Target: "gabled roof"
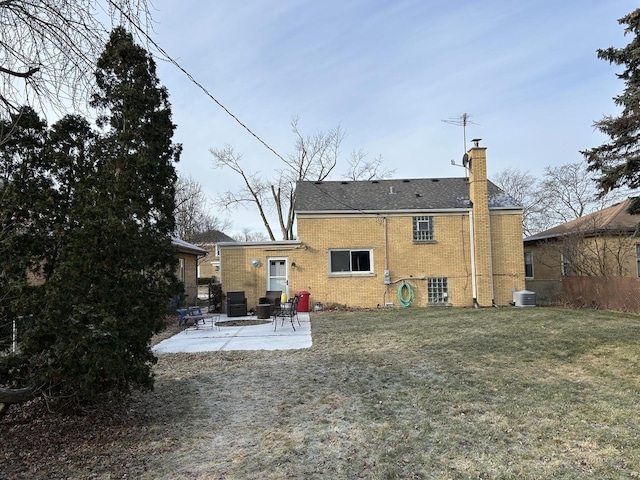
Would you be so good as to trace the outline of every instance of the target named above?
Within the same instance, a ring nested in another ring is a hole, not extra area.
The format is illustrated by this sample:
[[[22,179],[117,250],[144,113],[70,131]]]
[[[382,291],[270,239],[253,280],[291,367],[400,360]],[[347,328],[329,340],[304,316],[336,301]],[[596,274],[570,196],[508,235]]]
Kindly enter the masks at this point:
[[[525,238],[524,241],[526,242],[550,239],[576,234],[580,234],[586,237],[591,236],[609,233],[618,235],[623,234],[632,234],[636,231],[636,226],[640,221],[640,215],[632,215],[627,212],[632,200],[628,199],[624,201],[587,215],[536,234]]]
[[[173,246],[181,253],[191,254],[201,256],[205,255],[209,252],[201,248],[176,237],[172,237],[172,242]]]
[[[191,236],[190,241],[196,244],[210,244],[222,242],[231,242],[236,241],[224,233],[218,230],[212,229],[205,232],[195,234]]]
[[[349,212],[427,211],[432,210],[470,209],[468,178],[433,178],[431,179],[404,179],[361,181],[327,181],[319,182],[301,181],[296,183],[296,213],[313,212]],[[488,180],[489,208],[522,208],[516,201]]]

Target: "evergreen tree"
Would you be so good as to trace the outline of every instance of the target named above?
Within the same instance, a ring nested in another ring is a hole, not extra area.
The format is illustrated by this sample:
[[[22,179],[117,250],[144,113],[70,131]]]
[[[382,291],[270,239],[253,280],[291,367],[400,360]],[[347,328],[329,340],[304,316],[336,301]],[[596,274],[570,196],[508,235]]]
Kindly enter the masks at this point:
[[[151,367],[155,360],[149,344],[152,334],[158,331],[169,299],[180,290],[175,272],[177,260],[171,239],[175,224],[173,215],[176,174],[173,163],[179,159],[180,147],[171,142],[174,129],[167,91],[159,85],[153,60],[145,50],[134,44],[132,36],[120,27],[113,31],[97,66],[96,79],[99,90],[93,97],[93,105],[100,109],[101,134],[94,133],[85,119],[73,116],[66,117],[52,127],[49,133],[32,139],[38,146],[33,155],[39,168],[28,171],[41,187],[24,229],[14,229],[1,253],[11,254],[15,239],[31,230],[42,238],[37,247],[16,255],[15,271],[21,273],[22,284],[30,286],[24,275],[28,267],[38,272],[39,294],[6,315],[34,313],[31,325],[23,335],[18,356],[0,358],[0,385],[31,388],[33,392],[80,402],[95,401],[102,397],[127,393],[134,387],[152,388]],[[15,190],[18,186],[16,174],[0,186],[1,190]],[[1,218],[6,226],[17,216],[6,212]],[[27,158],[32,150],[17,146],[14,150]],[[8,158],[16,155],[9,144],[2,147]]]
[[[615,104],[623,108],[619,116],[606,116],[594,124],[596,128],[609,137],[609,141],[600,146],[581,152],[588,162],[590,171],[599,172],[598,185],[602,195],[612,190],[625,186],[631,189],[636,189],[640,187],[640,70],[640,8],[620,19],[619,24],[626,25],[625,34],[633,34],[631,42],[623,48],[598,49],[597,53],[598,57],[617,65],[624,65],[624,71],[617,76],[625,82],[625,89],[622,94],[614,98]],[[631,213],[640,213],[640,200],[636,200],[630,207]]]

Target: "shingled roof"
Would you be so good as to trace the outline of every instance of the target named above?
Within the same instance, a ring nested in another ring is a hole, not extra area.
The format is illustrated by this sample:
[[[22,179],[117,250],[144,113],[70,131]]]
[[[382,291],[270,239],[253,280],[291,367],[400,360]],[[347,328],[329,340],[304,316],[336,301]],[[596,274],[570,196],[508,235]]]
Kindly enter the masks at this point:
[[[455,209],[467,209],[471,207],[469,196],[469,186],[467,178],[433,178],[429,179],[406,179],[359,181],[334,181],[312,182],[306,181],[296,182],[296,212],[336,212],[359,211],[371,212],[448,210]],[[488,180],[489,208],[522,208],[516,201]]]
[[[636,231],[636,226],[640,221],[640,215],[631,215],[627,211],[633,199],[628,199],[624,201],[603,209],[528,237],[523,240],[526,242],[536,241],[556,238],[574,234],[580,234],[584,236],[589,236],[600,235],[608,233],[617,235],[622,234],[632,234]]]

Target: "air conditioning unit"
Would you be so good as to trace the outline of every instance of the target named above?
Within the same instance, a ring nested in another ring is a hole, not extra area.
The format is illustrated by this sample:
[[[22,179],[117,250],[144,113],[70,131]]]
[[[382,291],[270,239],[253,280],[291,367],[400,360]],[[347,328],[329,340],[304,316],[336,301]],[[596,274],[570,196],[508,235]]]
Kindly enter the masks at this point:
[[[524,290],[520,290],[522,291],[517,291],[513,292],[513,301],[516,307],[536,307],[536,296],[535,292]]]

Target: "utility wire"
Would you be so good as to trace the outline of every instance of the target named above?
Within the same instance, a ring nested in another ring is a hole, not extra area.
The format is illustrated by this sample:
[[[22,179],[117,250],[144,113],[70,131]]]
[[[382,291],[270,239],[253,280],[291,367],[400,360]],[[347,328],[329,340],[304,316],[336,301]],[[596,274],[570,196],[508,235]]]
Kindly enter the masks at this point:
[[[108,2],[123,15],[136,30],[152,45],[172,64],[177,68],[192,82],[239,124],[254,137],[264,146],[285,163],[288,163],[283,156],[276,151],[246,125],[235,115],[218,100],[199,82],[171,56],[155,41],[151,38],[147,32],[143,29],[118,5],[112,0]],[[383,218],[380,213],[368,212],[353,206],[323,190],[316,182],[310,182],[325,195],[351,210],[363,213],[372,213],[379,218]]]
[[[123,15],[135,29],[139,31],[142,36],[152,45],[172,64],[176,67],[195,85],[200,89],[232,118],[264,146],[280,159],[286,163],[285,158],[276,151],[246,125],[235,115],[217,99],[199,82],[184,68],[171,56],[155,41],[151,38],[147,32],[143,29],[118,5],[113,0],[109,0],[109,3]]]

